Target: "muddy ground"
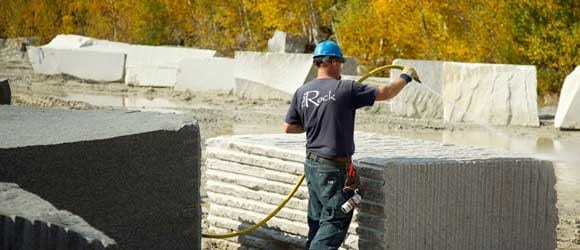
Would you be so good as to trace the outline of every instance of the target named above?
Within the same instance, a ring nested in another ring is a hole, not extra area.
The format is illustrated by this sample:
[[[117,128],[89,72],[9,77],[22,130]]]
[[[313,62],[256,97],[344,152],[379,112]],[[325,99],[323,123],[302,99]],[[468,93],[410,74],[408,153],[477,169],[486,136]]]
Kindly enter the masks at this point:
[[[0,78],[8,78],[12,89],[14,105],[24,105],[76,109],[121,108],[185,113],[195,118],[200,123],[202,140],[212,137],[223,135],[255,133],[281,133],[282,121],[289,102],[284,100],[253,100],[238,98],[231,92],[178,92],[168,88],[156,88],[127,86],[122,83],[100,83],[88,82],[66,76],[47,76],[34,74],[26,58],[17,54],[5,55],[0,55]],[[515,151],[521,149],[525,152],[546,156],[557,161],[556,168],[560,223],[558,227],[558,249],[580,249],[580,157],[568,152],[580,152],[580,131],[560,131],[553,128],[550,121],[544,121],[542,126],[538,128],[511,127],[505,128],[495,128],[491,131],[479,125],[447,124],[439,120],[423,120],[399,118],[389,115],[384,106],[373,107],[357,111],[357,130],[397,136],[417,138],[438,141],[445,143],[457,143],[499,148]],[[204,244],[206,249],[212,249],[210,245]],[[206,193],[202,186],[202,197]],[[558,154],[561,147],[564,153]]]

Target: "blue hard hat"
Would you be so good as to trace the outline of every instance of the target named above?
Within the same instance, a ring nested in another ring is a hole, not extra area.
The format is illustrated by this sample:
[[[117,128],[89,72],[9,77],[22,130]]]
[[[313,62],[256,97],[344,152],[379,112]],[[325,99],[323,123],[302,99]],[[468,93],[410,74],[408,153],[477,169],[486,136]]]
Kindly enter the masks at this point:
[[[341,61],[345,61],[344,60],[343,54],[340,47],[333,41],[328,40],[322,42],[317,45],[314,51],[314,55],[313,58],[328,56],[338,57]]]

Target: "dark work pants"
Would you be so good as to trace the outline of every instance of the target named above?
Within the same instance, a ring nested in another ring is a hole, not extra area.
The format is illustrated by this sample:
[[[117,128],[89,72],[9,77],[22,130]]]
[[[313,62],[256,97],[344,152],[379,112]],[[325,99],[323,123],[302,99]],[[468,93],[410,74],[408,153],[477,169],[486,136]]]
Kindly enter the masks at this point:
[[[351,192],[343,192],[342,190],[346,176],[346,169],[332,165],[324,164],[306,159],[305,164],[305,173],[309,192],[308,219],[309,232],[306,247],[308,249],[322,250],[338,249],[344,240],[346,236],[352,217],[352,211],[346,214],[340,210],[340,206],[350,198],[354,194]]]

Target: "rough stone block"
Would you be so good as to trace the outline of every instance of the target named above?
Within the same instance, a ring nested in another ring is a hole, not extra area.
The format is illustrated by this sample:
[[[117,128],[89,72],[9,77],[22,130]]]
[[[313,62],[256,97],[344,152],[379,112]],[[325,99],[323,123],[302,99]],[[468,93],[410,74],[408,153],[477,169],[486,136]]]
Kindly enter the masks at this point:
[[[230,58],[224,58],[213,57],[209,58],[186,58],[181,61],[178,66],[175,89],[182,91],[187,89],[192,90],[233,90],[235,87],[234,72],[235,60]]]
[[[75,238],[81,244],[89,244],[95,240],[104,247],[101,249],[112,248],[116,244],[115,241],[90,225],[80,217],[64,210],[60,210],[38,196],[21,189],[16,184],[0,182],[0,222],[0,235],[0,249],[6,249],[6,243],[11,242],[24,248],[22,249],[32,249],[32,246],[37,246],[33,249],[43,250],[48,249],[48,245],[54,244],[58,244],[59,239],[48,236],[49,227],[59,227],[68,231],[68,238]],[[7,226],[8,220],[12,220],[14,227]],[[71,237],[73,233],[75,237]]]
[[[121,53],[96,51],[73,49],[56,49],[48,47],[37,47],[29,46],[28,55],[33,68],[36,73],[47,74],[67,74],[82,79],[103,82],[121,81],[123,78],[125,63],[125,54]]]
[[[120,249],[199,249],[201,245],[200,168],[200,137],[198,124],[189,117],[171,114],[114,110],[93,110],[77,111],[53,109],[40,109],[6,106],[0,113],[0,131],[11,131],[0,135],[0,181],[16,183],[22,187],[82,217],[89,223],[116,240]]]
[[[556,128],[573,129],[580,129],[580,66],[577,66],[573,72],[567,76],[562,87],[561,93],[559,99],[559,103],[557,109],[556,115],[554,119],[554,124]]]
[[[195,58],[209,58],[214,56],[216,52],[213,50],[208,50],[185,48],[175,47],[153,46],[134,45],[129,47],[127,54],[126,67],[125,83],[130,84],[144,86],[175,86],[178,65],[183,59],[192,57]]]
[[[59,69],[59,60],[57,50],[49,49],[44,49],[41,47],[31,46],[27,46],[28,53],[28,57],[33,69],[35,73],[52,75],[61,73]]]
[[[341,74],[346,75],[358,75],[359,73],[359,66],[358,59],[354,57],[345,56],[345,61],[342,65],[341,72]]]
[[[289,95],[293,95],[296,89],[306,82],[315,78],[316,74],[315,67],[313,67],[311,54],[277,53],[250,52],[242,51],[235,51],[236,66],[234,75],[236,79],[241,79],[248,80],[248,83],[255,83],[263,85],[275,90],[281,91]],[[269,93],[262,95],[267,98]],[[253,93],[257,96],[261,93]],[[236,92],[239,92],[236,87]]]
[[[235,93],[238,97],[250,99],[272,99],[291,100],[293,94],[290,94],[272,87],[265,84],[260,83],[248,80],[247,79],[235,78]]]
[[[537,103],[536,81],[536,71],[535,66],[494,64],[466,63],[444,62],[443,67],[443,87],[442,91],[444,100],[444,120],[448,122],[472,122],[499,125],[539,126]]]
[[[83,47],[91,46],[93,44],[94,38],[77,35],[67,34],[60,34],[55,37],[47,44],[42,47],[57,49],[77,49]]]
[[[365,133],[354,133],[358,151],[354,156],[365,194],[361,205],[355,215],[343,247],[349,249],[483,249],[494,248],[517,249],[548,249],[555,244],[555,228],[557,224],[557,215],[554,171],[551,163],[532,159],[504,152],[466,146],[444,145],[434,142],[383,136]],[[301,173],[300,168],[304,158],[304,135],[244,135],[212,138],[207,141],[208,196],[211,203],[208,218],[209,232],[222,232],[237,231],[261,220],[283,199]],[[306,214],[307,193],[303,182],[297,194],[279,214],[263,228],[277,233],[253,232],[246,236],[280,246],[282,250],[297,247],[306,239]],[[246,248],[269,249],[253,241],[235,238],[226,240]],[[533,237],[536,244],[522,242]],[[538,221],[542,221],[540,226],[534,227]],[[514,228],[517,233],[507,232]]]
[[[272,37],[268,41],[268,49],[270,52],[289,53],[304,53],[307,45],[307,40],[298,36],[289,35],[285,32],[281,31],[275,31]]]
[[[396,97],[392,99],[392,112],[399,116],[415,118],[432,119],[441,119],[443,116],[442,85],[442,73],[443,61],[416,60],[400,59],[395,59],[392,64],[397,65],[414,67],[417,71],[421,79],[422,83],[413,82],[407,85]],[[391,78],[398,77],[402,71],[397,69],[391,69],[390,74]]]
[[[126,43],[116,42],[105,40],[103,40],[93,39],[89,46],[82,47],[79,49],[86,50],[108,52],[123,53],[128,55],[129,49],[133,45]]]

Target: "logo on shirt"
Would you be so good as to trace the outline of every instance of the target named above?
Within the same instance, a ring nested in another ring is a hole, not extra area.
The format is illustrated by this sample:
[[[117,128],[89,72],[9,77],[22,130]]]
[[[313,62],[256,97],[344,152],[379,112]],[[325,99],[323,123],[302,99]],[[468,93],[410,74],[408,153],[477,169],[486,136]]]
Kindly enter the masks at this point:
[[[328,94],[321,96],[320,97],[320,92],[316,90],[315,90],[304,92],[301,103],[301,108],[308,108],[308,107],[313,105],[317,107],[322,103],[328,101],[336,101],[335,96],[329,89]]]

